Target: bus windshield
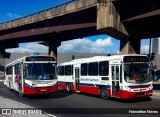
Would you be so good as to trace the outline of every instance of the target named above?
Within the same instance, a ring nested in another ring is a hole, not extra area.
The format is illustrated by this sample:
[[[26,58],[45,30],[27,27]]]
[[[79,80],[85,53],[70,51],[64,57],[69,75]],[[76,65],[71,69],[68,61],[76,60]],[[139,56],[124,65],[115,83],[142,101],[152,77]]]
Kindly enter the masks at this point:
[[[56,65],[51,63],[28,63],[26,64],[25,65],[25,78],[29,80],[29,79],[32,80],[49,80],[56,79],[56,75],[55,68],[56,70]]]
[[[128,64],[124,64],[124,78],[126,82],[131,83],[143,83],[150,82],[152,79],[151,74],[151,70],[149,64],[143,63],[132,63]]]

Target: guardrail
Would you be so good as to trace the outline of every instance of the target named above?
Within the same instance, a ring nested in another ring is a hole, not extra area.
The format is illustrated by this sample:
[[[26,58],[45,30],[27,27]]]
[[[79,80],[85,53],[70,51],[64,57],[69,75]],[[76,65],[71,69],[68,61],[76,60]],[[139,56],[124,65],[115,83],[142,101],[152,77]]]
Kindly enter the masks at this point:
[[[55,9],[60,8],[67,5],[73,3],[73,2],[77,2],[80,0],[70,0],[70,1],[60,4],[56,6],[54,6],[50,8],[34,13],[26,16],[22,17],[12,20],[6,22],[0,23],[0,30],[7,29],[15,27],[20,26],[31,23],[39,21],[52,17],[54,14],[55,16]]]

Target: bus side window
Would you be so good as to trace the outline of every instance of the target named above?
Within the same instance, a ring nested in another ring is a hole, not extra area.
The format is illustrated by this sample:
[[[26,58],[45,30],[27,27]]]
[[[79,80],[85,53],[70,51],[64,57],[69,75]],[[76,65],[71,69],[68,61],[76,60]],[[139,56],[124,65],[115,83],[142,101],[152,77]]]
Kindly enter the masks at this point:
[[[116,80],[119,80],[119,66],[116,66]]]
[[[20,72],[19,63],[17,64],[15,64],[15,74],[17,77],[18,78],[22,78],[20,76]]]
[[[22,76],[22,63],[19,63],[18,70],[20,78],[21,80]]]
[[[6,75],[11,75],[12,73],[12,66],[8,66],[10,67],[6,67]]]
[[[87,71],[88,73],[87,69],[88,67],[87,63],[83,63],[82,65],[81,63],[81,76],[87,76]]]
[[[27,65],[23,64],[23,78],[26,78],[26,66]]]
[[[18,64],[15,64],[15,73],[17,76],[18,72]]]
[[[17,66],[17,74],[19,75],[19,79],[21,79],[21,66],[20,65],[22,64],[18,63]]]
[[[101,61],[103,62],[99,62],[99,75],[102,76],[107,76],[109,72],[108,69],[109,71],[109,62],[107,61]]]
[[[72,74],[72,66],[70,65],[66,65],[65,68],[65,75],[69,76],[70,75]]]
[[[89,63],[88,70],[88,74],[92,76],[97,76],[98,74],[98,62],[91,62],[93,63]]]
[[[114,66],[112,66],[111,70],[112,68],[112,80],[115,80],[115,75]]]
[[[122,65],[120,65],[120,83],[122,83]]]
[[[73,75],[73,65],[71,65],[71,75]]]
[[[58,69],[58,74],[60,75],[64,75],[64,66],[59,66]]]

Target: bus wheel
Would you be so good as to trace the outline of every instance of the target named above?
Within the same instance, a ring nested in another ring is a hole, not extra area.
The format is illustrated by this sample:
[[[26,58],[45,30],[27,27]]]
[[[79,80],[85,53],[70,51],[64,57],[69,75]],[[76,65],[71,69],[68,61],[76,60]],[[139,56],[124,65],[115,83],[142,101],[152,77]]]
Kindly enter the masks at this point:
[[[22,91],[22,89],[19,85],[19,96],[21,97],[25,96],[24,95]]]
[[[67,91],[71,91],[70,86],[70,84],[68,82],[66,85],[66,89]]]
[[[101,98],[105,99],[109,99],[108,94],[108,92],[106,88],[104,87],[103,86],[100,90],[100,94]]]

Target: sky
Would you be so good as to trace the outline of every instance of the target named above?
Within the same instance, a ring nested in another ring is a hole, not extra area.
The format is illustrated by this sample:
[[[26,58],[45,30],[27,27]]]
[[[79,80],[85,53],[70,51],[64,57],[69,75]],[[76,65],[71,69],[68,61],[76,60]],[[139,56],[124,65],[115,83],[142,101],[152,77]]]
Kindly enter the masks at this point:
[[[111,37],[107,35],[97,35],[95,36],[85,37],[82,39],[73,39],[68,41],[62,42],[61,41],[61,46],[58,47],[58,53],[115,53],[119,52],[120,46],[120,41]],[[67,1],[69,0],[0,0],[1,5],[0,10],[0,23],[15,19],[23,16],[37,12],[51,7],[62,3]],[[48,52],[48,47],[35,43],[37,42],[33,42],[31,43],[20,43],[18,48],[6,49],[6,52]],[[149,39],[143,39],[141,42],[141,53],[147,53],[148,55],[149,47]]]

